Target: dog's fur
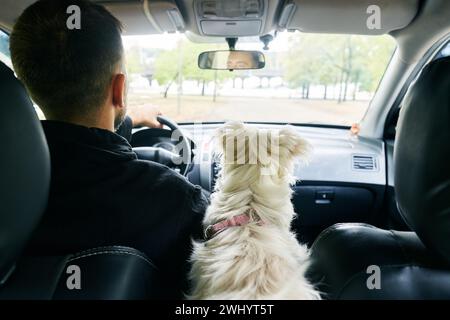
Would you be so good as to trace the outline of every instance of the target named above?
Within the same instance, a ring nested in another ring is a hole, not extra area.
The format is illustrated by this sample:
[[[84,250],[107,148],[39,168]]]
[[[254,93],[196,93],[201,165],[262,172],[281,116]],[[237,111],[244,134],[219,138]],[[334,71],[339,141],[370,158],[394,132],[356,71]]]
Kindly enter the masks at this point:
[[[291,201],[291,188],[294,159],[299,156],[305,156],[310,146],[292,128],[286,127],[278,131],[264,131],[232,121],[220,129],[217,136],[222,153],[221,169],[212,199],[204,220],[204,227],[242,213],[251,207],[253,222],[244,226],[230,227],[206,242],[194,244],[190,277],[193,285],[193,290],[187,298],[196,299],[320,299],[320,295],[307,280],[304,275],[308,262],[308,252],[306,247],[299,244],[290,229],[290,224],[295,215]],[[264,134],[272,143],[265,144],[266,154],[258,149],[258,144],[264,140]],[[258,223],[259,218],[264,224]]]

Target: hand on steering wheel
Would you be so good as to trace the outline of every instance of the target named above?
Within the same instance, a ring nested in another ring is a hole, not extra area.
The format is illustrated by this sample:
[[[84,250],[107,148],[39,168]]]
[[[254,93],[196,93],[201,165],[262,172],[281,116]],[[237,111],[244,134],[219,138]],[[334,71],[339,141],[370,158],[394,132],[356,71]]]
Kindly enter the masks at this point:
[[[146,105],[134,106],[129,108],[127,112],[129,117],[132,119],[133,125],[135,127],[163,128],[163,124],[158,121],[157,117],[162,115],[159,107],[149,104],[144,104]]]
[[[166,126],[170,129],[172,140],[175,141],[175,153],[159,147],[137,147],[133,148],[139,159],[154,161],[171,167],[179,168],[181,174],[185,176],[188,172],[192,161],[192,151],[190,142],[177,124],[173,121],[166,117],[158,116],[157,120],[161,125]]]

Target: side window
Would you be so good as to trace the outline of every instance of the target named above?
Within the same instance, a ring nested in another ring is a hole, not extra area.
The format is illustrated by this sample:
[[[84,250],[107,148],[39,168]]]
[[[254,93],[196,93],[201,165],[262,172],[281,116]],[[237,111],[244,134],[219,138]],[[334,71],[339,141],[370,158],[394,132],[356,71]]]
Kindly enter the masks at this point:
[[[434,60],[442,58],[449,57],[450,55],[450,42],[448,42],[435,57]]]
[[[386,123],[384,136],[386,140],[391,140],[395,139],[397,124],[399,117],[401,107],[401,103],[399,103],[398,107],[395,107],[391,110]],[[442,58],[450,57],[450,39],[438,50],[431,54],[429,62]],[[422,69],[429,63],[426,63],[415,75],[409,83],[408,88],[416,80],[418,76],[420,76]],[[407,90],[403,93],[406,94]],[[403,100],[404,94],[401,99]]]
[[[9,41],[9,35],[4,32],[0,29],[0,61],[12,68],[11,59],[10,60]]]

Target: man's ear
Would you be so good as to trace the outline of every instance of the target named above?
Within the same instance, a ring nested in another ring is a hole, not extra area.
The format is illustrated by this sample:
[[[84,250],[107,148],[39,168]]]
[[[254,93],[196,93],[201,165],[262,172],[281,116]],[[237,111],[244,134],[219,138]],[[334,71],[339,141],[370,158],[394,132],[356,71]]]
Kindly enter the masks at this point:
[[[114,74],[112,81],[112,102],[115,108],[124,108],[125,106],[126,81],[126,77],[124,73]]]

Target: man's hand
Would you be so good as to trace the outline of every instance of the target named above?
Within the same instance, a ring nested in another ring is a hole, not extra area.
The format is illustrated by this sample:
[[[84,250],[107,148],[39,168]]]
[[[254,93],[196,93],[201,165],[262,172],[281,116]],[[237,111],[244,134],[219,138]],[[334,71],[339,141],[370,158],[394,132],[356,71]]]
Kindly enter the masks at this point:
[[[157,121],[157,117],[162,114],[158,107],[151,105],[146,105],[129,107],[128,116],[132,119],[133,127],[144,126],[152,128],[161,128],[164,126]]]

